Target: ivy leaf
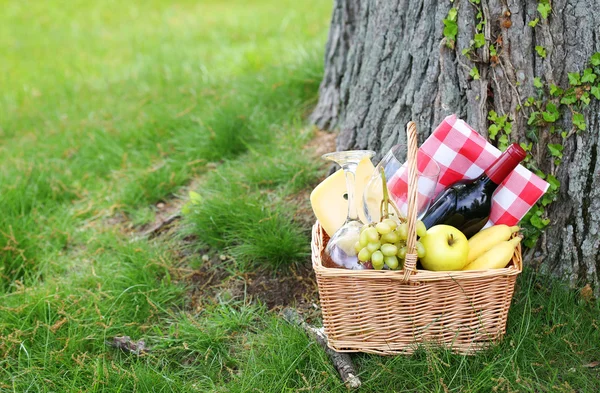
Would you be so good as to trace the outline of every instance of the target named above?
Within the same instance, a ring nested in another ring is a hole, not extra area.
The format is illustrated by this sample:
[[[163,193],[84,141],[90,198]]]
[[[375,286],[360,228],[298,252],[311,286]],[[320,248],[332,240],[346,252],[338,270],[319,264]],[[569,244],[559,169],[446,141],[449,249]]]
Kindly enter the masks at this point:
[[[542,112],[543,117],[544,121],[549,122],[547,123],[552,123],[556,121],[556,119],[553,114],[552,114],[548,112]]]
[[[504,126],[504,132],[508,135],[510,135],[512,131],[512,123],[509,121],[508,120]]]
[[[499,130],[499,127],[495,124],[491,124],[488,130],[489,132],[489,136],[491,140],[494,140]]]
[[[550,87],[550,94],[553,96],[559,96],[563,94],[564,92],[565,91],[561,88],[553,84],[551,84]]]
[[[591,93],[596,99],[600,100],[600,87],[596,86],[592,86],[591,89]]]
[[[568,90],[567,91],[564,96],[561,100],[561,103],[564,104],[569,105],[574,103],[577,101],[577,97],[574,89],[572,88]]]
[[[539,45],[535,47],[535,49],[539,56],[543,58],[546,58],[546,50],[543,46],[539,46]]]
[[[547,144],[548,148],[552,156],[560,158],[564,157],[563,156],[562,152],[564,148],[563,145],[559,144]]]
[[[494,110],[490,110],[488,114],[488,120],[493,121],[491,122],[496,122],[498,117],[496,112]]]
[[[479,33],[474,35],[474,39],[475,47],[478,48],[479,48],[485,45],[485,37],[483,33]]]
[[[520,145],[526,152],[530,152],[532,148],[533,143],[530,142],[530,143],[521,142]]]
[[[585,105],[589,105],[590,101],[589,93],[588,92],[584,92],[580,98],[580,99]]]
[[[573,73],[568,73],[568,77],[570,85],[575,86],[577,86],[581,84],[581,77],[579,73],[577,72]]]
[[[573,120],[572,118],[573,125],[577,126],[580,130],[584,130],[586,129],[586,125],[584,115],[580,113],[574,112],[573,115]]]
[[[455,39],[457,35],[458,31],[458,26],[456,22],[457,18],[457,13],[458,13],[457,9],[453,7],[448,12],[447,18],[443,19],[444,26],[443,34],[447,39],[446,46],[450,48],[454,48],[455,43]]]
[[[542,197],[541,202],[543,206],[546,206],[553,202],[555,198],[549,194],[546,194]]]
[[[555,104],[550,102],[546,105],[546,109],[542,114],[544,121],[552,123],[558,120],[560,116],[560,114]]]
[[[535,19],[529,22],[528,25],[533,28],[534,27],[538,24],[539,20],[539,18],[535,18]]]
[[[471,48],[466,48],[461,51],[462,55],[467,55],[471,50]]]
[[[541,81],[540,77],[535,77],[533,83],[534,87],[538,88],[542,88],[543,86],[543,85]]]
[[[445,27],[443,32],[444,36],[451,39],[455,38],[458,32],[458,27],[457,22],[446,19],[443,20]]]
[[[537,9],[543,19],[547,19],[549,14],[551,10],[551,7],[548,1],[544,1],[546,2],[540,2],[538,5]]]
[[[506,149],[508,146],[508,141],[509,143],[508,136],[503,134],[498,138],[499,148],[502,150]]]
[[[538,118],[539,112],[535,111],[533,112],[532,112],[528,120],[527,124],[529,125],[533,125],[538,123]]]
[[[595,54],[591,56],[590,61],[592,65],[596,66],[600,65],[600,52],[596,52]]]
[[[584,84],[585,82],[594,83],[595,80],[597,76],[594,74],[592,69],[590,68],[586,68],[581,79],[581,80]]]
[[[490,51],[490,55],[493,56],[497,56],[497,52],[495,46],[492,44],[491,44],[489,49]]]
[[[539,238],[539,234],[534,234],[536,235],[531,235],[524,239],[522,243],[523,243],[524,247],[528,248],[529,249],[533,249],[537,243],[537,242]]]
[[[524,106],[528,107],[532,105],[535,101],[536,100],[532,97],[528,97],[528,98],[525,103]]]
[[[473,77],[474,80],[478,80],[480,79],[480,75],[478,70],[477,67],[473,67],[470,71],[470,76]]]
[[[530,222],[535,228],[542,229],[546,227],[549,223],[550,220],[548,219],[543,219],[540,217],[536,215],[533,215],[530,220]]]
[[[554,175],[550,174],[548,174],[545,180],[549,183],[550,189],[553,191],[557,191],[560,186],[560,182]]]
[[[451,21],[456,21],[457,19],[457,15],[458,11],[457,8],[454,7],[450,9],[448,13],[447,19]]]

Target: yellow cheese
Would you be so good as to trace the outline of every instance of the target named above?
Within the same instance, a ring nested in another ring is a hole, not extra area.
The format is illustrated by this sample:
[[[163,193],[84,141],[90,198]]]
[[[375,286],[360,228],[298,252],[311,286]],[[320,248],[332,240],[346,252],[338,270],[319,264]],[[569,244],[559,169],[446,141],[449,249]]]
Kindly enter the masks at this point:
[[[327,234],[331,236],[343,225],[346,219],[348,210],[348,203],[346,197],[347,190],[345,177],[342,169],[340,169],[320,183],[312,192],[310,198],[311,204],[315,215],[318,220]],[[356,175],[354,199],[354,203],[357,208],[358,217],[363,223],[367,222],[364,212],[363,205],[363,191],[374,171],[374,166],[369,158],[365,158],[359,164],[357,168]],[[379,211],[379,205],[374,208]]]

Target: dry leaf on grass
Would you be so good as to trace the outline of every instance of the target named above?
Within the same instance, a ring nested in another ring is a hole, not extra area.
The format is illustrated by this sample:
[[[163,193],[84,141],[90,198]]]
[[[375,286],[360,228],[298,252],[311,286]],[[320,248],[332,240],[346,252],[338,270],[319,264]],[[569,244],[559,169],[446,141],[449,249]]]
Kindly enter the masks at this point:
[[[580,295],[582,299],[586,301],[590,301],[594,298],[593,291],[589,283],[583,287],[580,291]]]
[[[600,366],[600,361],[593,361],[595,362],[591,362],[587,364],[583,365],[583,367],[588,368],[594,368],[598,366],[599,364]]]
[[[146,347],[144,340],[134,341],[128,336],[116,336],[110,342],[106,341],[107,345],[123,350],[125,352],[131,353],[136,355],[140,355],[145,354],[150,352],[150,348]]]

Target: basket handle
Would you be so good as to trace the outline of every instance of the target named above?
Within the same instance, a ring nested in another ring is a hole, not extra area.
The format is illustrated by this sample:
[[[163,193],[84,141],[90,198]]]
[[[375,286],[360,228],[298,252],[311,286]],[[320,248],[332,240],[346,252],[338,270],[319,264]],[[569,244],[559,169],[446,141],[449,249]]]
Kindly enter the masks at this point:
[[[408,208],[408,213],[407,222],[408,228],[407,249],[404,266],[404,275],[402,281],[407,282],[411,274],[416,273],[416,264],[417,260],[416,245],[416,228],[418,179],[417,156],[418,151],[417,140],[417,129],[414,121],[410,121],[407,125],[407,154],[408,176],[408,198],[407,202]]]

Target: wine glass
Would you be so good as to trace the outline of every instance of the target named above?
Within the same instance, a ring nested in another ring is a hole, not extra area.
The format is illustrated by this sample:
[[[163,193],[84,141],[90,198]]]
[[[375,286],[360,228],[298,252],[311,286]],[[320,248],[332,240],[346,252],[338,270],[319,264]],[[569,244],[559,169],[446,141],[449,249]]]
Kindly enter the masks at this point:
[[[352,150],[350,151],[343,151],[324,154],[321,158],[332,161],[340,165],[344,172],[346,180],[348,208],[347,217],[345,222],[333,235],[330,239],[325,249],[324,265],[327,267],[341,267],[349,269],[358,270],[364,269],[363,265],[359,262],[354,245],[358,242],[361,228],[364,224],[359,220],[354,199],[355,181],[356,168],[361,160],[372,157],[376,152],[368,150]]]
[[[390,200],[398,210],[389,209],[391,216],[399,215],[406,218],[408,214],[408,167],[402,158],[406,151],[406,145],[398,144],[392,147],[376,167],[363,193],[363,208],[368,222],[377,222],[381,219],[380,207],[383,196],[381,169],[385,175]],[[417,156],[418,182],[417,205],[417,219],[422,219],[434,198],[440,169],[435,160],[425,153],[419,150]]]

